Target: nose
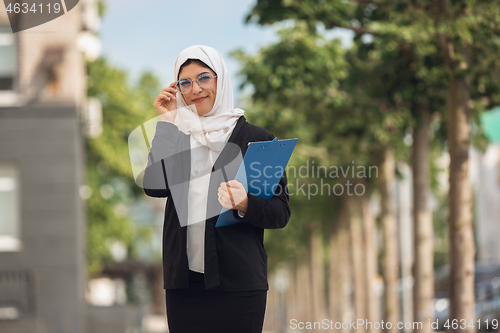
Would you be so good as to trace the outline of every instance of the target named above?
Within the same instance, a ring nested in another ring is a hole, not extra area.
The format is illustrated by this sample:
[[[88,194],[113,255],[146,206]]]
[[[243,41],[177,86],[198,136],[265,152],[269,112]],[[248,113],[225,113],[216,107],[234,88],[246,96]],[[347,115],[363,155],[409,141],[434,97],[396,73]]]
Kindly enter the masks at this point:
[[[201,87],[197,81],[193,81],[192,85],[193,85],[192,89],[195,94],[196,94],[202,91],[203,88]]]

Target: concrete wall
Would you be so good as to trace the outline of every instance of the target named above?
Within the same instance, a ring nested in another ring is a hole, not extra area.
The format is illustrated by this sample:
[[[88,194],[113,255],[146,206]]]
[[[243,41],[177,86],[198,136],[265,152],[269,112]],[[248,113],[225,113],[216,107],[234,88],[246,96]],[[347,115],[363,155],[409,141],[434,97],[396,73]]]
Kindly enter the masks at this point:
[[[75,108],[30,108],[28,109],[0,109],[0,161],[14,162],[18,168],[20,176],[21,208],[21,234],[22,250],[18,252],[0,252],[0,269],[16,269],[29,271],[34,275],[35,304],[33,317],[21,319],[31,321],[36,330],[24,330],[20,329],[27,323],[0,321],[0,333],[17,332],[21,333],[36,332],[85,332],[85,311],[84,290],[85,286],[84,235],[84,223],[82,202],[78,194],[79,188],[83,181],[83,147],[78,123],[75,118],[76,112]]]

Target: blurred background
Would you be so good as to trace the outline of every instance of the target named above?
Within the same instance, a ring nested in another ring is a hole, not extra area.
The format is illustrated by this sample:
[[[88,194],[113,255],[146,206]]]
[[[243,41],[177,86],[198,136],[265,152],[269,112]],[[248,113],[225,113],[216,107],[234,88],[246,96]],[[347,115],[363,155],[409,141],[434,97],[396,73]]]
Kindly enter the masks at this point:
[[[498,1],[331,0],[155,1],[81,0],[64,14],[37,27],[13,33],[7,16],[11,0],[0,4],[0,333],[98,333],[167,332],[161,262],[161,237],[165,199],[148,198],[134,182],[128,152],[128,135],[139,125],[158,115],[152,105],[157,93],[172,81],[174,60],[179,52],[190,45],[203,44],[217,48],[226,60],[235,92],[235,106],[245,109],[247,119],[281,138],[300,138],[287,170],[292,217],[286,229],[266,231],[270,286],[264,329],[265,333],[339,331],[382,332],[381,325],[351,327],[345,323],[361,319],[376,323],[390,323],[395,330],[405,332],[459,331],[468,332],[499,331],[500,309],[500,51],[500,5]]]

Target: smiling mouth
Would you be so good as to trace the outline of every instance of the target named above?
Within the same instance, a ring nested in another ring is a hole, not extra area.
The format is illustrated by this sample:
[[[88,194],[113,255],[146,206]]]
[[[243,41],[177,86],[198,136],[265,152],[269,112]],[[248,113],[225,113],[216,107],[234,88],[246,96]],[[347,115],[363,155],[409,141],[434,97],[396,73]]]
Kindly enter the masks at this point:
[[[192,100],[196,103],[199,103],[203,101],[208,97],[206,96],[204,97],[199,98]]]

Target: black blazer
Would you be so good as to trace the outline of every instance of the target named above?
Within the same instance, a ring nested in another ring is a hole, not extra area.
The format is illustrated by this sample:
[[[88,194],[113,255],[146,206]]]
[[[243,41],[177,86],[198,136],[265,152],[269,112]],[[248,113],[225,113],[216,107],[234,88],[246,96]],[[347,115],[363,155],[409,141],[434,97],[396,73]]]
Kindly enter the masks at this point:
[[[284,172],[274,196],[267,200],[248,194],[248,209],[243,218],[239,217],[236,210],[232,210],[234,217],[243,222],[225,227],[215,227],[218,215],[205,220],[205,255],[204,262],[205,272],[204,276],[206,289],[226,291],[257,290],[268,290],[267,273],[267,254],[263,244],[264,229],[274,229],[286,227],[291,215],[287,187],[286,173]],[[144,174],[143,183],[145,192],[148,196],[168,198],[166,203],[163,236],[163,268],[165,289],[176,289],[189,288],[189,271],[186,247],[187,239],[187,227],[179,221],[177,210],[183,209],[187,212],[188,181],[190,177],[190,136],[183,133],[172,123],[160,121],[157,125],[149,157],[149,162]],[[240,152],[245,155],[249,142],[271,140],[275,137],[266,130],[251,124],[242,116],[238,121],[228,141],[234,145],[226,144],[211,170],[215,171],[226,165]],[[217,207],[218,211],[222,208],[218,202],[217,189],[224,180],[215,175],[220,173],[211,173],[207,206]],[[234,179],[237,169],[226,170],[228,180]],[[176,195],[172,195],[168,186],[173,187],[176,182]],[[176,204],[172,203],[173,196]]]

